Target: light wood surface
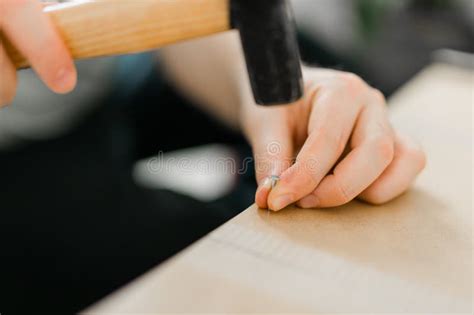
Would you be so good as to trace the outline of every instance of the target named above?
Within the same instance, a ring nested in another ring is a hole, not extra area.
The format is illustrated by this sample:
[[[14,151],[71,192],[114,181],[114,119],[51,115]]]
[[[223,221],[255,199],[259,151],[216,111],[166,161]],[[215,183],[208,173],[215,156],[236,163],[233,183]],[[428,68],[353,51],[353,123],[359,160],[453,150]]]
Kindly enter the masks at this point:
[[[428,154],[428,166],[412,190],[389,204],[377,207],[357,202],[332,210],[304,210],[291,207],[279,213],[271,213],[251,207],[240,215],[167,262],[148,273],[87,311],[91,314],[153,314],[165,312],[203,313],[218,312],[293,312],[336,313],[472,313],[472,117],[474,82],[473,72],[440,64],[429,67],[391,99],[392,119],[397,128],[418,138]]]
[[[58,30],[75,59],[139,52],[148,50],[185,40],[204,36],[225,31],[230,29],[230,19],[229,0],[96,0],[94,1],[78,1],[46,7],[45,11],[49,14]],[[9,54],[17,68],[23,68],[28,66],[28,62],[12,45],[4,39]]]

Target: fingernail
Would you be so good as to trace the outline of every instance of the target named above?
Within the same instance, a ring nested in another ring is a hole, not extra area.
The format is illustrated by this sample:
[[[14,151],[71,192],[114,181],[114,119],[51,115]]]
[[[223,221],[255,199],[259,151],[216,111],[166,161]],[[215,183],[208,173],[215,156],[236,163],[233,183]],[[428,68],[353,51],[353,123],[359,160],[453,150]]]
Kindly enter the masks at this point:
[[[266,177],[262,184],[261,183],[260,188],[266,188],[268,189],[272,188],[272,182],[270,178],[268,177]]]
[[[58,71],[56,76],[55,87],[58,93],[65,93],[69,92],[74,88],[76,79],[75,76],[74,70],[68,67],[63,67]]]
[[[319,200],[316,196],[312,195],[310,195],[305,197],[298,202],[298,206],[305,209],[312,208],[316,208],[319,204]]]
[[[293,203],[293,199],[291,195],[281,195],[283,196],[276,197],[276,198],[273,203],[272,201],[272,205],[271,209],[275,211],[278,211]]]

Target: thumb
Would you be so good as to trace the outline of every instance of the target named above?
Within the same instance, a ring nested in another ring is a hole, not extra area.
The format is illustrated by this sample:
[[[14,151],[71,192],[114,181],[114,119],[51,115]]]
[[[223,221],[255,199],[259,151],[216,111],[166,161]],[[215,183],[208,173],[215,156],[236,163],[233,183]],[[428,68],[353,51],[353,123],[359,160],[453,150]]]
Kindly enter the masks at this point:
[[[258,206],[264,209],[268,208],[267,199],[272,187],[272,183],[271,176],[279,176],[292,165],[294,148],[290,130],[286,127],[276,125],[270,126],[252,138],[252,145],[254,154],[256,179],[259,186],[256,192],[255,200]]]

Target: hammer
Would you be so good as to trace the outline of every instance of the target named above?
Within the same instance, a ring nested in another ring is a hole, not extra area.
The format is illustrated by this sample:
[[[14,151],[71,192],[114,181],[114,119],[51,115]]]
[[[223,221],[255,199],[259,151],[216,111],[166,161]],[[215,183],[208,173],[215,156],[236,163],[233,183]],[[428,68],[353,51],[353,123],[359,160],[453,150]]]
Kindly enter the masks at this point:
[[[256,103],[262,105],[273,105],[293,103],[303,96],[302,74],[293,13],[288,0],[98,0],[94,1],[82,0],[48,6],[44,10],[50,17],[61,35],[74,58],[79,59],[142,52],[189,39],[201,37],[234,29],[239,30],[253,93]],[[28,61],[13,46],[7,38],[3,38],[7,52],[18,69],[29,67]]]

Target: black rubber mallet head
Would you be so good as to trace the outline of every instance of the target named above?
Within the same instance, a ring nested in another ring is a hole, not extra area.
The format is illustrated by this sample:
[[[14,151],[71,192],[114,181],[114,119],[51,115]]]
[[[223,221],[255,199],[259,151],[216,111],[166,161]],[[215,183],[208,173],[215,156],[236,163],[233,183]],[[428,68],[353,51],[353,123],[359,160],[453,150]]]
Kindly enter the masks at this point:
[[[252,88],[256,102],[261,105],[275,105],[292,103],[300,99],[303,95],[303,83],[300,56],[297,40],[294,16],[290,5],[287,0],[232,0],[231,5],[232,26],[239,30]]]

